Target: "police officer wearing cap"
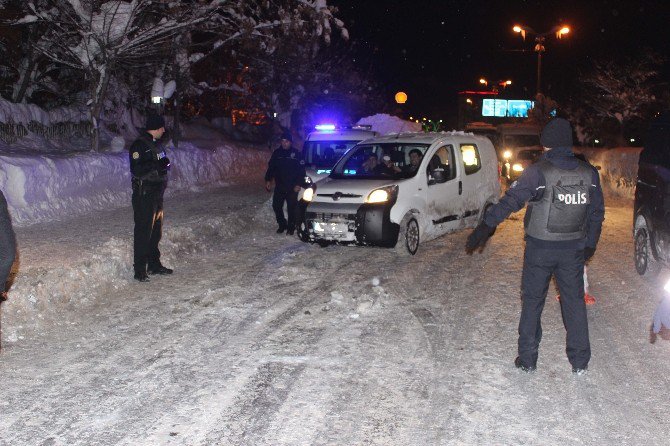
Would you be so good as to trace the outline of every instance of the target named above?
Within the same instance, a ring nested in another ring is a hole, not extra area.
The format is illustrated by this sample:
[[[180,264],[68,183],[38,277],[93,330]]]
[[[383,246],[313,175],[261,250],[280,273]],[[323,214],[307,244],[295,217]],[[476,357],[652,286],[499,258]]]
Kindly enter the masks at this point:
[[[162,265],[160,261],[160,252],[158,246],[162,233],[163,209],[163,198],[167,183],[170,163],[163,148],[159,145],[159,141],[165,131],[165,122],[162,116],[152,114],[147,117],[146,130],[134,142],[129,149],[130,163],[130,168],[132,176],[132,201],[134,216],[134,278],[141,282],[149,281],[148,274],[170,275],[174,271]]]
[[[273,179],[275,183],[272,205],[278,226],[277,233],[285,232],[289,235],[294,234],[296,224],[298,195],[301,187],[305,182],[306,173],[303,160],[300,152],[292,147],[292,138],[290,133],[286,132],[281,137],[280,147],[275,150],[270,158],[265,176],[266,190],[271,191]],[[284,201],[287,205],[288,220],[283,213]]]
[[[471,252],[483,246],[498,224],[528,203],[524,220],[526,243],[522,276],[522,307],[519,325],[518,356],[515,360],[515,366],[525,372],[535,371],[542,334],[541,317],[551,277],[555,277],[561,296],[560,302],[566,333],[566,352],[574,374],[580,375],[586,372],[591,355],[583,283],[584,264],[594,253],[599,239],[604,218],[604,201],[597,171],[587,163],[576,158],[572,151],[572,128],[567,120],[555,117],[544,127],[540,140],[546,151],[541,160],[527,168],[496,205],[491,206],[484,215],[482,221],[468,237],[466,249]]]

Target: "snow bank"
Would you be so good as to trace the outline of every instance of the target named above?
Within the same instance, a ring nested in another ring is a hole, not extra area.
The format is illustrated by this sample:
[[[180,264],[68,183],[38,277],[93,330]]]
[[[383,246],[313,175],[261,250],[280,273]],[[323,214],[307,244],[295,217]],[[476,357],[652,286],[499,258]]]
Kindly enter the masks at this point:
[[[634,195],[637,175],[639,154],[643,148],[637,147],[620,147],[611,149],[575,148],[576,152],[583,153],[590,162],[594,165],[600,167],[600,176],[603,189],[606,196],[619,197],[633,199]]]
[[[65,155],[52,154],[46,155],[0,155],[0,188],[6,196],[14,224],[20,226],[87,213],[94,210],[127,205],[130,199],[130,178],[127,151],[113,153],[77,153]],[[189,142],[181,142],[179,149],[168,148],[167,153],[172,165],[168,193],[186,190],[196,190],[203,187],[227,184],[248,178],[256,178],[265,168],[269,153],[248,147],[220,142],[207,149],[202,149]]]
[[[60,107],[47,111],[33,104],[22,103],[18,104],[0,98],[0,123],[28,124],[31,122],[36,122],[48,126],[59,123],[75,123],[89,120],[89,113],[87,107]]]
[[[385,114],[377,114],[372,116],[361,118],[357,123],[357,125],[372,125],[372,130],[381,134],[382,135],[391,133],[412,132],[418,132],[423,129],[419,123],[404,120],[398,117]]]

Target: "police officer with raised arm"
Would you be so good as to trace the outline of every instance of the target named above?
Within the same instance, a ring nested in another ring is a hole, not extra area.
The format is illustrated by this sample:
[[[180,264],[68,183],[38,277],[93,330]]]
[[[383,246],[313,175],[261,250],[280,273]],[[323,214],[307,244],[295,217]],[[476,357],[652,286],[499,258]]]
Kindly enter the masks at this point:
[[[604,218],[604,202],[598,174],[590,165],[576,158],[572,151],[572,128],[567,120],[555,117],[542,129],[541,142],[546,151],[540,161],[528,167],[497,204],[488,209],[481,224],[467,237],[466,249],[471,252],[483,246],[497,225],[528,203],[524,220],[526,243],[522,276],[522,307],[519,325],[518,356],[515,360],[515,366],[525,372],[533,372],[536,368],[540,341],[542,336],[541,317],[551,277],[555,277],[561,296],[560,302],[566,333],[566,352],[575,375],[585,374],[591,356],[583,278],[584,264],[594,253],[599,239]]]
[[[134,216],[134,278],[141,282],[149,281],[148,274],[172,274],[173,270],[162,265],[160,261],[160,253],[158,246],[162,233],[163,209],[163,197],[167,184],[170,162],[159,142],[165,131],[165,122],[162,116],[152,114],[147,117],[146,130],[134,142],[129,149],[130,167],[132,178],[132,201]]]

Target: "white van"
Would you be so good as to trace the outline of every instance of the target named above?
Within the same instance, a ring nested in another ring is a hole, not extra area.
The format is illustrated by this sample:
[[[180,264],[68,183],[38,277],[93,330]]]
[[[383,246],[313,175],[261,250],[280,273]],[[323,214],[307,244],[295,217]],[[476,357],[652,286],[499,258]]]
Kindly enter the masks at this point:
[[[419,244],[449,232],[476,226],[487,206],[497,202],[500,195],[496,153],[488,138],[462,132],[444,133],[409,133],[383,136],[364,141],[353,148],[339,160],[328,177],[316,183],[314,189],[307,189],[302,201],[307,206],[300,227],[300,238],[308,242],[329,243],[333,242],[394,247],[401,253],[416,254]]]

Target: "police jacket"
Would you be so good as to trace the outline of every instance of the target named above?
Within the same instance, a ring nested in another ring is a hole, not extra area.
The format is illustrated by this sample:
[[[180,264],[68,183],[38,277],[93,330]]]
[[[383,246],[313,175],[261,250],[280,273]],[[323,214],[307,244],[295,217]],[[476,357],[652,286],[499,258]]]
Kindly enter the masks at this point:
[[[597,170],[590,165],[576,158],[570,147],[559,147],[546,152],[540,161],[528,167],[521,176],[508,190],[496,205],[490,207],[484,217],[484,221],[488,226],[495,227],[512,213],[521,209],[526,203],[530,202],[524,222],[527,243],[541,248],[574,248],[581,249],[585,246],[595,248],[599,239],[604,218],[604,200]]]
[[[303,160],[300,152],[293,148],[287,150],[280,147],[274,151],[269,161],[267,170],[265,176],[265,181],[275,180],[276,190],[284,192],[292,191],[295,186],[302,186],[305,182],[305,178],[306,174]]]
[[[158,144],[148,132],[144,132],[134,141],[129,150],[130,168],[133,179],[159,183],[167,181],[167,175],[170,165],[170,163],[163,148]]]

